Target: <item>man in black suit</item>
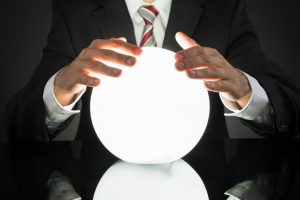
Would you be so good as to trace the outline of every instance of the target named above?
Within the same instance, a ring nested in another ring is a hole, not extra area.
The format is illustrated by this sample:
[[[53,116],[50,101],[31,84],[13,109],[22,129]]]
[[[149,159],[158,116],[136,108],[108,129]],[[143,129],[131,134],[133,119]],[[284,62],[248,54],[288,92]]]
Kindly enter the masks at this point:
[[[228,137],[223,111],[223,103],[234,112],[235,116],[240,117],[245,124],[260,134],[271,137],[290,137],[299,133],[300,99],[298,89],[286,79],[278,68],[273,62],[269,62],[261,51],[257,36],[246,13],[245,1],[241,0],[218,1],[214,0],[174,0],[169,2],[169,12],[164,13],[165,8],[161,10],[161,31],[156,33],[158,46],[177,52],[175,68],[181,73],[186,72],[189,78],[204,80],[205,86],[210,92],[211,111],[209,120],[206,130],[202,139],[195,149],[188,155],[191,163],[215,163],[212,165],[224,165],[225,160],[224,156],[223,139]],[[53,22],[47,45],[44,50],[43,58],[26,87],[13,97],[7,108],[7,128],[9,135],[12,140],[49,142],[68,126],[74,115],[80,111],[81,115],[80,123],[77,134],[77,139],[82,141],[84,170],[85,174],[93,176],[92,172],[87,169],[98,161],[97,152],[107,158],[111,157],[99,141],[93,129],[90,117],[89,104],[92,87],[101,86],[100,79],[90,76],[90,72],[98,73],[114,77],[121,76],[121,69],[113,68],[104,64],[103,61],[114,61],[126,67],[134,67],[135,57],[142,52],[138,45],[141,38],[137,33],[139,28],[133,18],[136,13],[132,14],[129,5],[133,1],[110,0],[79,0],[75,1],[59,0],[53,2]],[[117,53],[115,48],[125,50],[128,55]],[[158,1],[147,1],[143,4],[154,4]],[[221,169],[220,176],[225,173]],[[47,103],[50,97],[52,103]],[[208,154],[216,160],[207,157]]]

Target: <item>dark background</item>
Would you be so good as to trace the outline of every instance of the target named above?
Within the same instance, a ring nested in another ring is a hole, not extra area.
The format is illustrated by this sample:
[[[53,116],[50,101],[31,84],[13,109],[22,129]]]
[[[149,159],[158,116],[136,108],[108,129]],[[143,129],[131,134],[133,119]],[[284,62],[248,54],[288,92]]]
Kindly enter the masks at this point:
[[[44,47],[51,22],[51,0],[29,0],[25,1],[17,0],[5,0],[1,2],[0,11],[0,60],[1,64],[0,83],[1,87],[0,110],[0,141],[5,141],[3,126],[3,114],[4,108],[11,96],[23,87],[28,81],[34,69],[37,65],[42,55],[42,48]],[[248,0],[248,12],[261,39],[262,47],[271,60],[278,61],[281,65],[284,72],[300,86],[300,49],[300,18],[299,14],[300,10],[299,1],[287,1],[261,0]],[[5,145],[0,144],[0,171],[5,173],[1,176],[0,191],[4,191],[13,199],[17,198],[17,194],[14,189],[14,183],[8,172],[9,166],[6,161],[8,160],[7,149]],[[255,137],[248,129],[242,127],[237,119],[231,118],[227,118],[228,124],[232,137]]]

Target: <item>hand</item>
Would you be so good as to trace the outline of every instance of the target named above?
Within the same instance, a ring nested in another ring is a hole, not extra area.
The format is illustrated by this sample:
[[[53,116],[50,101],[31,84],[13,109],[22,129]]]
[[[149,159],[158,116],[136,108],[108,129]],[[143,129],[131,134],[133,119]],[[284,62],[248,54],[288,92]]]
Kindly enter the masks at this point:
[[[111,39],[107,40],[97,39],[92,42],[89,47],[81,51],[78,57],[69,65],[63,68],[60,72],[56,77],[54,85],[54,93],[57,99],[62,106],[69,105],[73,100],[76,94],[83,90],[86,86],[93,87],[98,86],[101,81],[97,75],[101,74],[102,75],[113,77],[117,77],[121,75],[122,70],[118,68],[110,66],[111,64],[121,66],[130,67],[134,65],[136,61],[135,55],[136,56],[140,55],[142,51],[139,47],[126,43],[125,38],[121,38],[117,39]]]
[[[193,40],[183,33],[179,32],[176,35],[176,39],[179,44],[184,50],[176,53],[175,57],[176,61],[175,66],[177,70],[182,71],[186,71],[188,76],[193,79],[199,79],[204,81],[204,84],[207,89],[214,92],[219,92],[225,100],[229,101],[232,104],[238,104],[234,106],[240,108],[238,109],[244,108],[250,99],[252,91],[247,79],[243,73],[233,67],[217,50],[207,47],[203,47],[198,44]]]

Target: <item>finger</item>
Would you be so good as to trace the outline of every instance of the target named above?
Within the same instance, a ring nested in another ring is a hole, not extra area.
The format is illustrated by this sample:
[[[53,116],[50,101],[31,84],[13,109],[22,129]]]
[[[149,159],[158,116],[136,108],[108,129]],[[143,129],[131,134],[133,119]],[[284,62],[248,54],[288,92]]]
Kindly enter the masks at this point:
[[[178,71],[181,71],[193,69],[200,69],[209,67],[220,68],[220,70],[224,68],[223,66],[222,59],[221,59],[217,57],[202,55],[198,55],[196,56],[180,60],[175,62],[175,66]]]
[[[200,46],[195,46],[188,49],[185,49],[180,51],[175,54],[175,60],[178,61],[179,61],[185,58],[193,57],[195,56],[204,54],[205,48]]]
[[[126,55],[116,52],[112,50],[104,49],[88,48],[86,49],[85,49],[81,52],[80,57],[81,59],[86,60],[91,59],[97,61],[113,63],[118,65],[129,66],[133,66],[136,62],[136,58],[131,56]]]
[[[92,76],[96,76],[100,74],[113,77],[119,77],[121,74],[122,70],[120,70],[120,69],[108,66],[101,62],[90,60],[81,60],[76,62],[78,62],[78,65],[82,66],[82,68],[80,68],[83,73],[83,74],[87,74]]]
[[[229,88],[229,82],[225,80],[219,80],[217,81],[204,81],[204,85],[209,91],[216,92],[228,92]]]
[[[208,80],[212,81],[213,80],[222,80],[224,79],[222,71],[215,67],[208,67],[204,68],[195,70],[188,70],[187,73],[188,76],[193,79]]]
[[[188,49],[182,50],[176,53],[175,56],[175,60],[178,61],[182,60],[183,59],[192,57],[197,56],[201,56],[209,58],[209,57],[221,59],[224,59],[218,51],[219,50],[214,49],[214,48],[198,46],[196,46]]]
[[[210,65],[211,65],[205,56],[197,55],[195,56],[177,61],[175,62],[175,66],[178,71],[182,71],[191,69],[198,68],[206,67]]]
[[[192,39],[185,34],[181,32],[177,32],[175,36],[176,40],[178,43],[183,49],[186,49],[196,46],[200,45],[198,44]]]
[[[110,40],[120,40],[124,42],[127,42],[127,39],[124,37],[119,37],[115,38],[110,38]]]
[[[101,81],[100,80],[99,78],[94,77],[90,76],[87,74],[82,74],[79,78],[78,83],[89,87],[95,87],[99,85]]]
[[[123,41],[121,40],[115,40],[111,39],[111,40],[100,39],[96,39],[91,43],[90,47],[94,48],[103,49],[107,49],[114,50],[120,53],[136,56],[140,55],[142,52],[141,48]]]

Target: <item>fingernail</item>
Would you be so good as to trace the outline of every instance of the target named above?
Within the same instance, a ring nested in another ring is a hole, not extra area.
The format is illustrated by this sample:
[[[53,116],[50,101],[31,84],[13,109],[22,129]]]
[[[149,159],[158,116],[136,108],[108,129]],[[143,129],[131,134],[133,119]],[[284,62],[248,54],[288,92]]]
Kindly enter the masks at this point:
[[[119,37],[119,39],[125,42],[127,42],[127,39],[124,37]]]
[[[206,85],[208,86],[212,86],[212,85],[211,81],[205,81]]]
[[[197,78],[197,71],[193,70],[189,71],[188,70],[188,75],[192,78]]]
[[[91,78],[89,80],[88,79],[89,85],[93,86],[94,85],[98,85],[99,81],[99,79],[95,78]]]
[[[120,75],[121,71],[122,70],[116,69],[112,69],[112,74],[117,76]]]
[[[175,59],[178,61],[182,60],[184,57],[182,54],[175,54]]]
[[[184,62],[177,62],[176,61],[175,66],[178,70],[184,70],[185,69],[185,65]]]
[[[97,85],[99,82],[99,80],[94,78],[92,81],[93,85]]]
[[[135,63],[135,59],[131,57],[129,57],[128,59],[127,57],[126,63],[129,65],[133,65]]]
[[[140,48],[136,48],[134,51],[134,52],[136,55],[140,55],[142,53],[142,49]]]

